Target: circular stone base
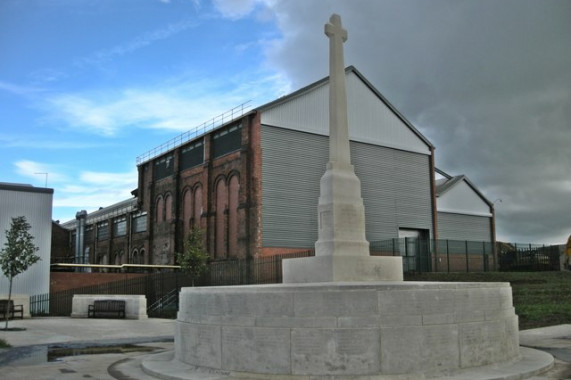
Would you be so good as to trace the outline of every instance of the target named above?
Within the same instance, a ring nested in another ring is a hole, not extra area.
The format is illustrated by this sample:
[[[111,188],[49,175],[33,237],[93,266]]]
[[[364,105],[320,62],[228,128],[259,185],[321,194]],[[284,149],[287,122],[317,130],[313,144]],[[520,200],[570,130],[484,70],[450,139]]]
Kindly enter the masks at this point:
[[[175,336],[175,360],[190,366],[195,366],[211,372],[280,375],[284,378],[311,376],[347,376],[414,375],[418,378],[499,363],[514,362],[519,356],[518,323],[512,303],[511,289],[508,283],[375,282],[371,283],[321,283],[192,288],[183,288],[180,295],[180,305]]]
[[[526,379],[543,373],[553,367],[554,363],[553,357],[543,351],[522,347],[520,357],[518,361],[454,371],[448,374],[434,377],[420,374],[400,375],[341,376],[298,376],[258,374],[239,372],[217,371],[206,368],[191,366],[174,359],[174,351],[168,351],[156,354],[152,354],[137,358],[133,361],[120,361],[112,367],[119,369],[121,374],[136,378],[141,378],[141,370],[145,374],[161,379],[176,380],[316,380],[320,379],[327,380],[419,380],[428,378],[432,380],[491,380]]]

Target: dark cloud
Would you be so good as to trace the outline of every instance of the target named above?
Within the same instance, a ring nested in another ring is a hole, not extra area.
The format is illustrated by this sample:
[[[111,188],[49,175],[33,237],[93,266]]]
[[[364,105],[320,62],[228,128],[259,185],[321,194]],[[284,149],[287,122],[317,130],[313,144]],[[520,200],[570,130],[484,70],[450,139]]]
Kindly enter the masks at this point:
[[[554,0],[533,1],[517,0],[444,1],[404,0],[336,1],[286,0],[272,6],[284,39],[267,53],[268,63],[289,77],[295,89],[327,75],[327,41],[323,33],[323,26],[333,12],[340,14],[350,36],[345,51],[346,65],[353,64],[436,146],[436,165],[452,174],[466,174],[491,201],[501,198],[496,204],[498,238],[511,241],[541,243],[563,243],[571,231],[571,2]]]

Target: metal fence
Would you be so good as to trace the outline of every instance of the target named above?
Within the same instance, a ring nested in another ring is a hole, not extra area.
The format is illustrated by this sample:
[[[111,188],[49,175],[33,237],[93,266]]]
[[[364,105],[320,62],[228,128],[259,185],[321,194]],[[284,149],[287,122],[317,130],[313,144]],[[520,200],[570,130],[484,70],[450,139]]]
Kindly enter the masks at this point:
[[[297,252],[253,259],[220,261],[216,262],[211,262],[209,266],[209,275],[202,279],[202,285],[208,286],[229,285],[237,285],[282,283],[282,260],[290,258],[308,257],[314,255],[314,251],[310,250],[306,250]]]
[[[139,277],[132,279],[128,279],[61,291],[48,294],[35,295],[30,297],[30,314],[38,316],[44,315],[57,316],[70,316],[72,311],[72,299],[75,294],[107,294],[111,295],[116,294],[142,295],[146,296],[148,306],[152,306],[168,295],[174,289],[179,289],[185,286],[191,286],[192,282],[190,278],[181,272],[162,272]]]
[[[170,272],[155,273],[133,279],[128,279],[47,294],[30,296],[30,311],[32,315],[69,316],[72,311],[72,302],[74,294],[118,294],[145,295],[147,300],[147,314],[152,317],[174,317],[178,308],[178,293],[181,287],[193,286],[192,278],[180,271],[168,271]],[[243,260],[214,261],[209,264],[209,269],[201,278],[194,280],[194,285],[200,286],[244,285],[249,284],[281,283],[282,279],[282,260],[286,258],[304,257],[313,256],[312,250],[299,252],[263,258]]]
[[[549,246],[529,244],[505,244],[498,244],[499,271],[557,271],[561,269],[560,264],[560,252],[558,246]]]
[[[401,256],[403,260],[403,272],[482,272],[496,270],[494,247],[490,242],[460,241],[454,240],[431,240],[411,238],[371,242],[370,246],[371,256]],[[146,296],[149,316],[162,317],[174,317],[178,308],[178,293],[181,287],[192,286],[193,282],[190,277],[179,271],[169,271],[130,279],[73,289],[55,293],[32,296],[30,300],[30,310],[32,315],[70,316],[72,309],[73,294],[134,294]],[[208,270],[201,278],[194,281],[195,286],[215,286],[282,283],[282,261],[289,258],[314,256],[314,251],[308,250],[276,256],[252,259],[241,259],[209,262]],[[500,243],[496,248],[499,270],[504,271],[545,270],[559,270],[559,251],[557,246],[520,245]]]
[[[401,256],[403,260],[403,269],[404,273],[415,272],[482,272],[494,270],[495,266],[494,249],[492,242],[467,241],[443,239],[439,240],[433,240],[414,238],[397,238],[370,243],[371,255],[380,256]]]

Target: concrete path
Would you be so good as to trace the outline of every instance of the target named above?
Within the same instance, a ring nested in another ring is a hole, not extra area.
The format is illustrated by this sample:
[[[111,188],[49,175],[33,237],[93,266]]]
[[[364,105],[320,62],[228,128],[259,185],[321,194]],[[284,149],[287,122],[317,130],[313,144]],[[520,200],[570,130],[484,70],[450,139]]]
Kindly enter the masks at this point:
[[[66,380],[92,379],[111,380],[156,380],[156,378],[144,374],[138,365],[149,353],[133,352],[76,356],[66,357],[54,362],[46,362],[47,346],[81,347],[98,345],[131,344],[156,348],[156,352],[166,356],[173,348],[174,320],[159,319],[137,320],[89,319],[56,318],[46,317],[13,321],[9,321],[9,327],[24,329],[20,331],[0,331],[0,337],[14,347],[10,349],[0,350],[0,378],[4,380],[36,379],[41,380],[61,379]],[[519,332],[522,346],[539,349],[550,353],[556,358],[554,367],[547,372],[530,378],[532,380],[571,379],[571,325],[562,325]],[[511,378],[506,375],[503,379]]]

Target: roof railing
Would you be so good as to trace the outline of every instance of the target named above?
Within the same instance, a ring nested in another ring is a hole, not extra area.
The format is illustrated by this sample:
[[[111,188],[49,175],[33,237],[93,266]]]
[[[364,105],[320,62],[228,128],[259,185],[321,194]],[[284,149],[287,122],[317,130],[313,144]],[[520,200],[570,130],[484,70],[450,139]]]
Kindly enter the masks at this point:
[[[160,145],[152,149],[137,157],[136,160],[137,166],[152,159],[168,151],[180,146],[189,141],[195,138],[203,135],[219,126],[224,124],[242,116],[248,111],[251,106],[251,99],[199,125],[193,129],[183,133]]]

